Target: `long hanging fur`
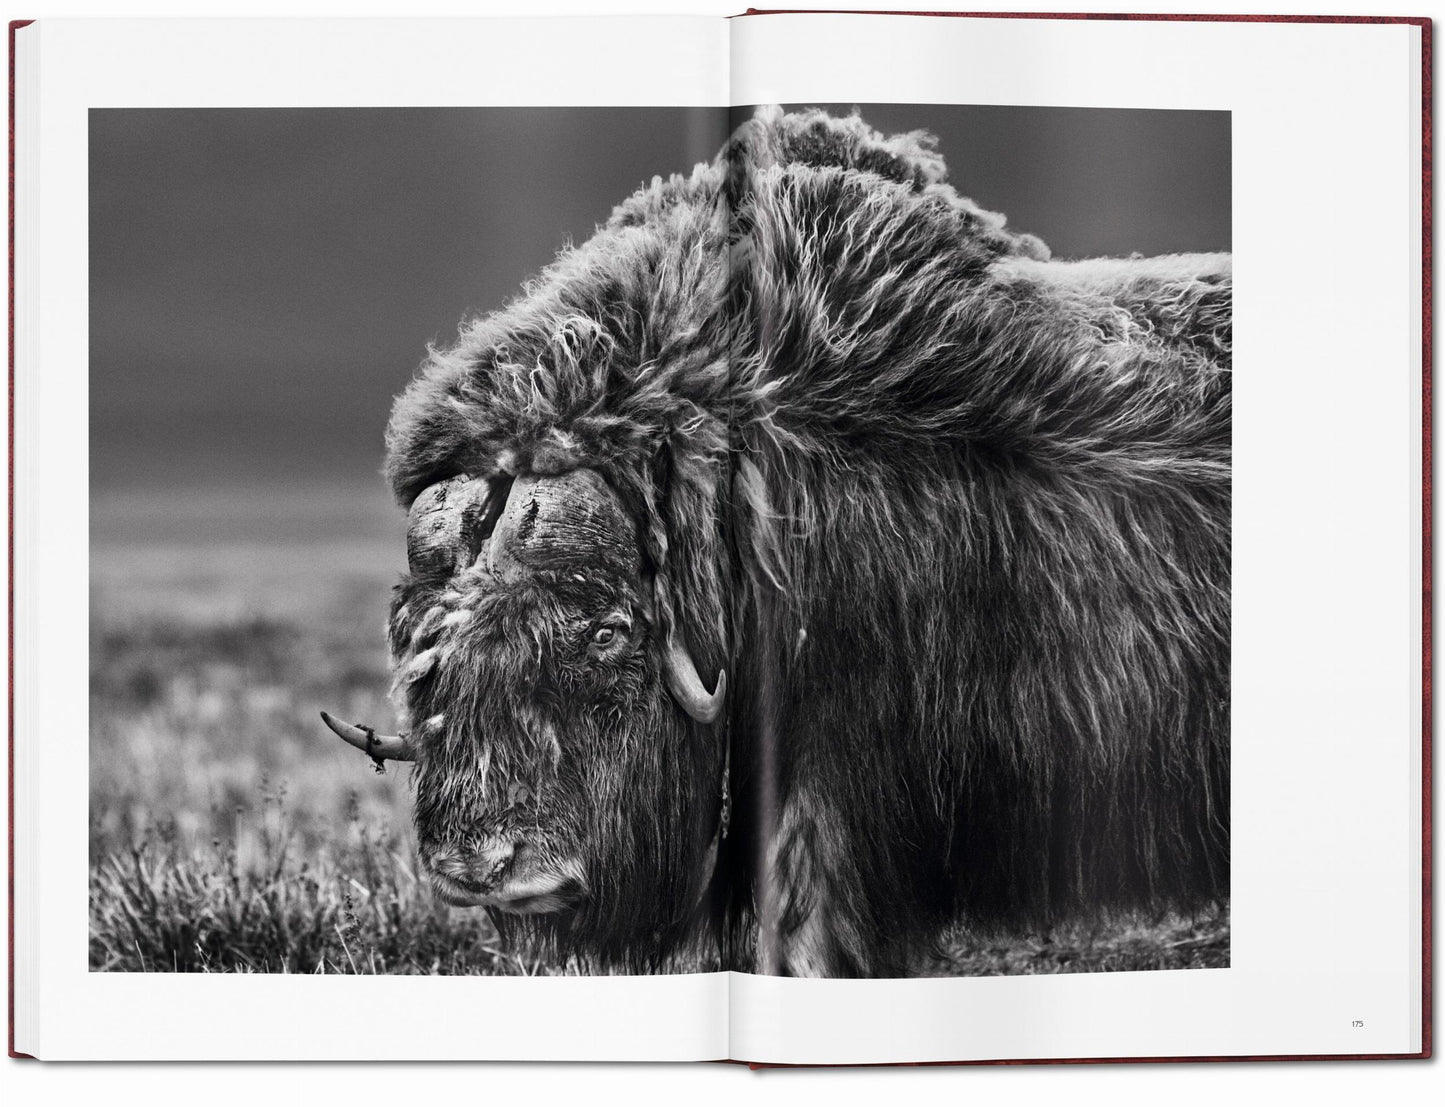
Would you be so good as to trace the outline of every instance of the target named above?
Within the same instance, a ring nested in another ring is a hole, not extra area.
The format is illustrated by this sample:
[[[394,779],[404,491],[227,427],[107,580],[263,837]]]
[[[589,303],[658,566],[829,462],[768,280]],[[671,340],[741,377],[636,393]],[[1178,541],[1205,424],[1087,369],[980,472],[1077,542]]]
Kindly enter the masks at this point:
[[[430,483],[459,472],[599,470],[636,516],[643,557],[665,583],[658,600],[710,673],[727,661],[734,828],[720,867],[737,967],[807,975],[902,974],[927,940],[954,922],[983,933],[1123,910],[1189,909],[1228,898],[1229,855],[1231,287],[1227,254],[1065,262],[954,191],[928,135],[880,136],[859,119],[768,110],[742,126],[714,163],[640,190],[590,240],[563,254],[508,308],[464,327],[454,346],[433,352],[392,413],[387,471],[404,505]],[[636,790],[634,821],[672,802],[659,778]],[[617,936],[574,934],[576,946],[625,963]]]

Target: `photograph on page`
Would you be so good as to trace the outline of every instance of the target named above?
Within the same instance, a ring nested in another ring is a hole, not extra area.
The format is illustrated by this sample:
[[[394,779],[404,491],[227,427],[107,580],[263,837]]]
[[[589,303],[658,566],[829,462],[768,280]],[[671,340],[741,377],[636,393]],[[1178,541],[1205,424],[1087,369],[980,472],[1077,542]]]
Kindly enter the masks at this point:
[[[700,744],[699,724],[658,698],[637,579],[614,580],[600,550],[576,551],[574,595],[533,598],[487,594],[491,565],[475,558],[508,501],[488,462],[440,460],[448,478],[421,492],[396,481],[403,447],[386,445],[392,401],[488,326],[515,333],[509,366],[531,360],[517,417],[539,417],[552,384],[543,375],[571,355],[594,372],[609,323],[630,310],[599,271],[596,304],[549,308],[544,349],[526,346],[539,327],[513,322],[591,270],[585,244],[641,184],[710,159],[726,138],[724,108],[425,109],[95,111],[91,114],[92,220],[92,968],[105,970],[539,974],[573,973],[622,961],[637,971],[699,971],[719,961],[702,943],[711,872],[703,855],[716,827],[717,767],[696,766],[696,802],[677,807],[673,790],[691,770],[673,755]],[[350,740],[373,725],[375,762],[337,739],[319,714]],[[398,765],[387,731],[427,751],[413,766]],[[548,292],[524,287],[556,259]],[[607,673],[607,686],[560,687]]]
[[[1229,111],[803,102],[745,108],[121,108],[90,111],[90,967],[92,971],[544,975],[740,972],[801,977],[942,977],[1225,968],[1230,966],[1232,134]]]

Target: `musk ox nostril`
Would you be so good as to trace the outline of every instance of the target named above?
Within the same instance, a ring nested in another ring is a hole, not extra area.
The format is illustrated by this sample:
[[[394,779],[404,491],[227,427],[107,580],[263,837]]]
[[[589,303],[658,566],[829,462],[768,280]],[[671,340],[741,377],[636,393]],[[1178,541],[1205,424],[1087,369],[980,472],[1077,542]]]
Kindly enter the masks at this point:
[[[494,884],[504,877],[517,855],[517,843],[504,839],[488,839],[477,847],[472,853],[471,868],[475,878],[485,885]]]

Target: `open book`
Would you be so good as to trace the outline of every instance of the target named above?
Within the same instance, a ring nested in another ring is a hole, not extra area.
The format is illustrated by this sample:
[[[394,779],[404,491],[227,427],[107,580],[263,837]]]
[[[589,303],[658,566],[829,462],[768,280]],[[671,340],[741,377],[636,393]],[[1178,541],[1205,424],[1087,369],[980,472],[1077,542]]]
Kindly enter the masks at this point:
[[[1427,554],[1428,330],[1422,323],[1429,24],[759,15],[744,18],[440,22],[42,22],[13,29],[15,153],[12,1051],[44,1058],[277,1058],[718,1059],[794,1063],[1428,1054]]]

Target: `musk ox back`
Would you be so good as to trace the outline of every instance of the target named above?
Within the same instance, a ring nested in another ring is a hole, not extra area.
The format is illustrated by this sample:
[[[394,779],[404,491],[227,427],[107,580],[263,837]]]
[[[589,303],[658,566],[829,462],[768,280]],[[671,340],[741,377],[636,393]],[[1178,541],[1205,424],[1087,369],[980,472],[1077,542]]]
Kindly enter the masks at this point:
[[[445,899],[486,907],[507,931],[601,967],[649,969],[700,943],[736,968],[813,976],[907,974],[930,940],[955,923],[986,933],[1120,911],[1190,909],[1227,899],[1229,850],[1230,269],[1227,255],[1065,262],[954,191],[927,135],[880,136],[859,119],[765,111],[739,129],[715,162],[641,190],[502,311],[466,324],[452,347],[435,349],[392,413],[387,474],[411,517],[409,569],[392,605],[391,640],[405,739],[332,724],[374,755],[416,760],[416,822],[424,864]]]

